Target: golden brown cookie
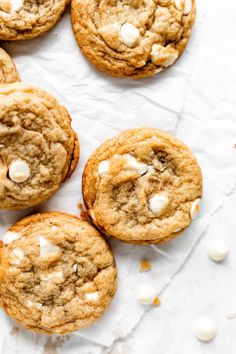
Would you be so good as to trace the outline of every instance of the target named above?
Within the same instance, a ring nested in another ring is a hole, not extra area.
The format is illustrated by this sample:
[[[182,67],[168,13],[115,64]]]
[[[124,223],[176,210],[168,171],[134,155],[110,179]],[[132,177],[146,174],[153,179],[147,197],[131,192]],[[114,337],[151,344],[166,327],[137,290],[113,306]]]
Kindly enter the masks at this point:
[[[196,10],[195,5],[195,0],[99,0],[72,0],[71,11],[72,24],[75,37],[82,51],[93,64],[100,70],[117,77],[128,77],[137,78],[154,75],[173,64],[179,57],[182,53],[187,43],[191,33],[191,29],[194,22]]]
[[[79,146],[77,136],[71,127],[71,119],[67,110],[59,104],[55,98],[43,90],[32,86],[21,83],[1,85],[0,90],[0,204],[0,208],[7,209],[18,209],[30,207],[44,201],[52,195],[59,187],[62,182],[69,177],[75,168],[79,157]]]
[[[15,65],[10,56],[1,48],[0,49],[0,84],[13,83],[21,80],[20,79],[20,78]]]
[[[0,0],[0,40],[22,40],[34,38],[48,31],[59,21],[65,10],[68,0],[39,0],[35,1],[23,0]]]
[[[88,326],[100,318],[112,299],[116,290],[117,282],[117,271],[112,253],[108,245],[98,232],[89,223],[67,214],[56,212],[48,212],[30,216],[21,220],[11,227],[0,242],[0,304],[9,315],[19,323],[28,329],[38,332],[63,334],[83,328]]]
[[[164,243],[177,237],[192,221],[199,210],[200,200],[202,193],[202,179],[200,167],[189,148],[180,141],[166,132],[153,128],[130,129],[101,145],[92,155],[87,162],[83,175],[83,197],[90,217],[94,224],[105,234],[126,242],[143,244],[148,243]]]

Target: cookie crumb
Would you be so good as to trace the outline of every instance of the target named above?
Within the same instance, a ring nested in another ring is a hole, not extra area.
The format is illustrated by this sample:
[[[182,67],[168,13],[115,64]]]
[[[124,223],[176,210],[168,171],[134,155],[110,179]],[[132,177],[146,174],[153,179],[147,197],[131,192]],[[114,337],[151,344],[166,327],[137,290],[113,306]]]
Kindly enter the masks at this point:
[[[90,220],[87,212],[85,211],[81,211],[80,214],[80,218],[85,221],[89,221]]]
[[[159,306],[161,303],[160,298],[159,297],[155,297],[152,304],[155,306]]]
[[[84,210],[84,207],[82,203],[80,202],[77,203],[77,208],[81,210]]]
[[[151,262],[145,259],[142,259],[140,262],[140,272],[146,272],[150,270],[151,270],[152,266]]]
[[[85,221],[89,221],[89,217],[87,212],[82,202],[78,202],[77,205],[77,207],[80,211],[80,218]]]

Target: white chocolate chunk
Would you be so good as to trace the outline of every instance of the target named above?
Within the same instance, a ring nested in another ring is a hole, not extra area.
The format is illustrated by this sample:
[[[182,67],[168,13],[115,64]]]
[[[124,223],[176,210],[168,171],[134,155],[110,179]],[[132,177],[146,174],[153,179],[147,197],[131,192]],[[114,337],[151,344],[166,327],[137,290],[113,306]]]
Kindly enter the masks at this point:
[[[59,247],[55,245],[50,242],[45,238],[43,236],[39,236],[38,239],[39,244],[40,248],[40,255],[42,258],[46,258],[51,256],[59,254],[61,250],[60,249]]]
[[[198,198],[196,200],[192,202],[191,208],[190,211],[190,215],[192,220],[195,219],[195,218],[200,210],[200,204],[201,200],[202,199]]]
[[[159,44],[154,44],[152,47],[150,55],[151,55],[151,59],[154,64],[156,65],[166,67],[164,68],[171,66],[177,59],[179,55],[179,53],[173,48],[169,46],[165,47]]]
[[[54,226],[51,227],[52,232],[56,232],[60,229],[58,227],[54,225]]]
[[[110,165],[109,161],[103,160],[105,161],[101,161],[98,166],[98,173],[101,177],[102,176],[106,175],[109,171]]]
[[[200,340],[200,341],[207,342],[211,341],[214,338],[216,334],[216,325],[214,321],[211,318],[204,316],[197,319],[194,324],[193,331],[194,334],[196,338]]]
[[[48,282],[46,281],[56,280],[60,282],[63,282],[64,280],[63,272],[59,271],[60,272],[53,272],[45,274],[40,275],[40,279],[43,281],[44,281]]]
[[[16,161],[12,162],[9,168],[9,176],[11,180],[17,183],[21,183],[26,181],[30,176],[30,169],[28,165],[25,161],[21,160],[14,160]]]
[[[145,284],[140,284],[136,289],[136,293],[138,301],[142,304],[144,305],[148,305],[152,304],[157,295],[155,289],[149,284],[147,284],[143,283]]]
[[[179,228],[177,228],[172,232],[176,233],[181,231],[183,229]]]
[[[125,23],[121,26],[120,33],[121,42],[126,45],[126,46],[131,48],[135,46],[137,43],[140,36],[140,33],[138,29],[132,24],[128,23]]]
[[[99,298],[99,293],[97,290],[96,292],[88,293],[85,295],[86,299],[86,300],[93,301],[97,301]]]
[[[127,154],[124,156],[126,157],[128,166],[134,169],[141,175],[145,174],[147,171],[149,166],[147,164],[140,162],[138,162],[136,158],[131,155]]]
[[[23,5],[23,0],[10,0],[11,4],[11,13],[13,13],[13,14],[19,10],[20,10]]]
[[[14,248],[12,252],[12,256],[14,257],[12,261],[11,260],[11,264],[18,266],[24,258],[25,255],[23,250],[19,248]]]
[[[148,166],[148,167],[147,171],[146,176],[150,176],[155,172],[155,168],[152,166]]]
[[[184,15],[186,15],[190,13],[192,9],[192,0],[175,0],[175,6],[178,10],[182,11]]]
[[[224,260],[228,255],[229,253],[229,249],[226,243],[222,240],[212,240],[208,246],[208,255],[212,260],[216,262],[220,262]]]
[[[106,24],[99,27],[98,31],[101,36],[110,48],[117,49],[117,48],[120,44],[120,32],[121,24],[113,21],[112,23]]]
[[[168,204],[169,200],[167,196],[158,194],[154,194],[149,200],[149,206],[150,210],[154,213],[158,213],[165,209]]]
[[[34,307],[38,309],[41,309],[43,305],[40,303],[35,303],[29,300],[26,302],[26,306],[30,308],[33,308]]]
[[[7,245],[8,245],[21,237],[21,235],[19,233],[15,232],[8,231],[8,233],[7,231],[3,237],[3,243]]]
[[[63,143],[64,142],[67,141],[67,135],[63,132],[61,139]]]
[[[76,273],[78,269],[78,265],[76,264],[75,263],[72,267],[72,272],[75,273]]]

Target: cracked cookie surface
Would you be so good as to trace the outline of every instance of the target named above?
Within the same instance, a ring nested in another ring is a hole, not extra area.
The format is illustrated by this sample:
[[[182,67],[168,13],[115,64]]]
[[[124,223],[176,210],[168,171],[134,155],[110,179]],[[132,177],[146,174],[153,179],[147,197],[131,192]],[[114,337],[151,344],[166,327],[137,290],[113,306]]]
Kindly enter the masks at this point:
[[[64,334],[89,326],[101,316],[111,301],[116,290],[117,280],[117,271],[112,253],[108,245],[95,228],[88,223],[68,214],[56,212],[48,212],[30,216],[23,219],[10,228],[0,243],[0,304],[11,317],[28,329],[38,332]]]
[[[40,35],[48,31],[59,21],[65,10],[68,0],[39,0],[35,1],[23,0],[0,0],[0,40],[20,40],[31,39]]]
[[[130,129],[101,145],[91,156],[86,164],[83,176],[83,197],[90,217],[94,224],[105,234],[126,242],[143,244],[148,243],[164,243],[179,236],[185,228],[189,226],[199,210],[202,193],[202,179],[200,167],[189,148],[176,138],[165,132],[153,128]]]
[[[99,69],[114,76],[121,77],[131,77],[136,78],[155,75],[165,68],[173,64],[181,54],[186,46],[191,33],[191,29],[195,18],[195,0],[78,0],[72,0],[71,9],[72,24],[75,37],[82,51],[93,64]]]
[[[77,136],[71,127],[71,119],[66,109],[58,103],[56,99],[45,91],[23,83],[14,83],[16,84],[1,85],[0,90],[0,104],[1,108],[0,115],[0,208],[7,209],[19,209],[29,207],[40,203],[48,198],[58,189],[62,182],[70,176],[77,164],[79,156],[79,146]]]
[[[0,84],[14,83],[15,82],[20,81],[20,78],[15,65],[10,56],[1,48],[0,49]]]

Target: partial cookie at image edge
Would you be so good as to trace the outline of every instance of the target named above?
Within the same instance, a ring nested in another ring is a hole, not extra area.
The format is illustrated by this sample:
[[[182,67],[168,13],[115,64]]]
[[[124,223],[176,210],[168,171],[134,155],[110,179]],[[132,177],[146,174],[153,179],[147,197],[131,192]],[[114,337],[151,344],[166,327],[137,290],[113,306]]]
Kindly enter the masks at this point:
[[[5,84],[12,83],[20,81],[20,77],[16,67],[13,61],[7,52],[2,48],[0,48],[0,84]]]
[[[20,220],[8,230],[8,234],[18,234],[20,237],[8,237],[8,241],[0,241],[1,260],[0,265],[0,276],[1,280],[0,291],[0,304],[9,315],[26,328],[34,332],[52,334],[66,334],[87,327],[100,318],[112,300],[117,288],[117,270],[111,247],[93,226],[75,216],[61,212],[46,212],[31,215]],[[28,275],[30,262],[34,263],[34,271],[32,282],[37,282],[40,277],[44,291],[38,290],[39,284],[33,288],[32,293],[26,291],[24,295],[18,286],[23,279],[17,269],[26,270]],[[8,294],[10,284],[14,279],[15,291],[12,295],[12,302],[8,302]],[[60,284],[61,293],[61,300],[54,293],[56,284]],[[59,319],[62,301],[67,311],[66,315]],[[77,293],[73,296],[65,289],[72,287],[72,283]],[[71,281],[71,285],[67,284],[63,291],[63,283]],[[50,293],[52,298],[52,303],[46,300]],[[37,236],[37,228],[41,229],[41,236]],[[53,316],[54,306],[59,309]],[[78,263],[77,267],[73,264],[76,259]],[[67,304],[67,300],[71,302],[71,305]],[[14,309],[11,303],[15,302]],[[87,271],[90,276],[85,276]],[[69,246],[71,242],[74,247]],[[104,253],[102,258],[100,252]],[[79,283],[75,282],[77,277]],[[92,269],[97,267],[97,271]],[[38,246],[41,251],[37,250]]]

